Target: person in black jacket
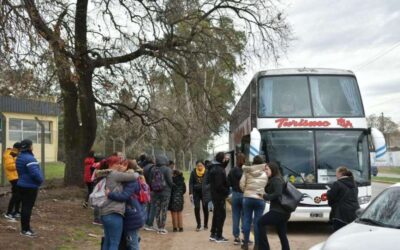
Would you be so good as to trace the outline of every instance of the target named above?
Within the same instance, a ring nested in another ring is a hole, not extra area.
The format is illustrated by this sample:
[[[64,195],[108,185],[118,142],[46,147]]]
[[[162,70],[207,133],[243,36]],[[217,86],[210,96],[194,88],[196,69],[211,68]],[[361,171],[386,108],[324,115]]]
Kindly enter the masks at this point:
[[[267,234],[267,226],[274,225],[278,234],[282,246],[282,250],[290,250],[287,234],[287,223],[290,217],[290,212],[283,208],[280,202],[280,198],[282,195],[285,184],[280,172],[278,164],[274,162],[270,162],[266,167],[266,172],[269,178],[268,183],[265,189],[266,194],[263,195],[264,200],[270,201],[270,210],[259,219],[258,223],[259,243],[258,250],[270,250]],[[260,196],[263,194],[259,194]]]
[[[210,186],[211,193],[211,197],[214,207],[210,240],[219,243],[227,242],[228,240],[222,236],[223,231],[223,227],[226,217],[226,212],[225,201],[229,193],[229,188],[226,174],[225,169],[229,161],[230,160],[224,156],[226,155],[222,152],[218,152],[210,168],[210,172],[208,177]]]
[[[183,232],[183,220],[182,213],[184,205],[184,195],[186,192],[186,187],[185,180],[182,173],[178,170],[173,170],[173,183],[175,184],[172,188],[171,196],[169,205],[169,209],[171,212],[172,221],[173,225],[173,232]]]
[[[358,189],[355,183],[354,178],[352,172],[345,167],[341,166],[336,171],[337,181],[334,182],[331,189],[327,191],[328,204],[331,208],[330,218],[333,226],[334,232],[356,219],[356,210],[360,208],[358,201]]]
[[[243,172],[242,167],[245,162],[245,155],[242,153],[238,153],[236,156],[237,162],[237,166],[231,169],[228,175],[228,183],[232,190],[232,197],[231,201],[232,209],[232,231],[234,238],[234,244],[237,245],[241,244],[240,237],[240,232],[244,230],[239,230],[240,220],[243,228],[243,192],[240,187],[240,181],[242,177]]]
[[[201,201],[201,206],[203,210],[204,220],[204,229],[208,229],[208,220],[209,214],[207,206],[209,200],[210,199],[206,200],[203,194],[205,185],[204,181],[207,174],[206,168],[201,161],[197,161],[195,169],[191,173],[189,181],[189,193],[191,201],[194,206],[194,210],[197,224],[196,231],[200,231],[202,229],[201,225],[200,210],[200,203]]]

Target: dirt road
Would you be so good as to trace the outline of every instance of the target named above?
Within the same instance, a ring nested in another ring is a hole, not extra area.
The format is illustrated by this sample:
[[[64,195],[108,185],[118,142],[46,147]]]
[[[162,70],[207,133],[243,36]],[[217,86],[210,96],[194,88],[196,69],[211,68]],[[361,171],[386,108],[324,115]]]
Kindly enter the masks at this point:
[[[83,209],[81,205],[84,194],[84,190],[73,188],[56,188],[48,190],[41,190],[37,204],[33,211],[32,222],[33,228],[40,236],[33,239],[19,235],[19,223],[10,223],[1,216],[0,221],[0,249],[32,250],[37,249],[75,249],[96,250],[100,249],[100,240],[102,233],[102,227],[91,225],[92,209]],[[216,250],[223,249],[228,250],[241,248],[233,245],[233,239],[231,227],[231,215],[229,205],[224,230],[224,236],[229,239],[228,243],[216,243],[208,241],[209,233],[205,231],[195,232],[196,225],[193,210],[189,202],[188,196],[186,196],[184,215],[184,233],[173,233],[170,218],[168,218],[167,229],[171,232],[166,235],[159,235],[153,232],[141,231],[141,250],[195,250],[205,249]],[[289,238],[291,249],[307,249],[311,246],[326,239],[331,231],[326,224],[295,223],[289,225]],[[275,232],[269,232],[271,249],[280,249],[280,244]],[[4,212],[5,206],[8,201],[8,197],[2,197],[0,201],[0,209]],[[211,217],[209,224],[211,227]]]

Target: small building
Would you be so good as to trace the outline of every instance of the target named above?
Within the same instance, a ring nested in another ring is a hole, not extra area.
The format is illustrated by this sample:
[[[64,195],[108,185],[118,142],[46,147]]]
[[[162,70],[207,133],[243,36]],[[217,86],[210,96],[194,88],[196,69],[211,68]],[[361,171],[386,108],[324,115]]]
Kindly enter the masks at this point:
[[[0,138],[1,146],[10,147],[16,142],[25,139],[30,139],[33,143],[33,151],[36,157],[40,162],[41,158],[41,127],[35,118],[39,119],[44,124],[45,130],[45,162],[53,162],[57,161],[58,147],[58,116],[60,112],[59,106],[54,102],[39,101],[37,100],[21,99],[10,97],[0,96],[0,119],[2,119],[0,126]],[[6,131],[2,131],[4,127]]]

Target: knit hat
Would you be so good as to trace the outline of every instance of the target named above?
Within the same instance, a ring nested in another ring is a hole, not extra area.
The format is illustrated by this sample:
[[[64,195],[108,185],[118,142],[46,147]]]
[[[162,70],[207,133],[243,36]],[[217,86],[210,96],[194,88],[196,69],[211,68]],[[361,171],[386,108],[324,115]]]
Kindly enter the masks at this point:
[[[15,144],[14,142],[13,148],[20,149],[21,147],[21,143],[20,142],[16,142]]]
[[[29,150],[30,149],[32,145],[32,141],[28,139],[23,139],[25,140],[22,140],[20,144],[21,144],[20,150],[23,151]]]

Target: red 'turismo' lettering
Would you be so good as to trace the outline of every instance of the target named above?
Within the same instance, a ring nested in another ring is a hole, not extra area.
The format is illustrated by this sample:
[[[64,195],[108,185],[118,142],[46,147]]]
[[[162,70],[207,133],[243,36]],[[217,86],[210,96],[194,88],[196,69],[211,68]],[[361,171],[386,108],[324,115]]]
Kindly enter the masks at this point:
[[[332,124],[328,121],[311,121],[304,119],[299,120],[301,121],[294,120],[290,120],[287,118],[281,118],[274,121],[278,124],[278,128],[287,127],[328,127]]]

